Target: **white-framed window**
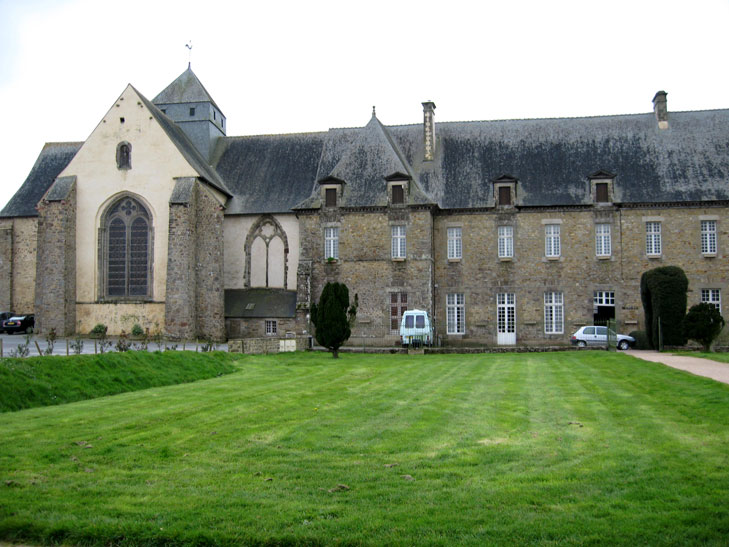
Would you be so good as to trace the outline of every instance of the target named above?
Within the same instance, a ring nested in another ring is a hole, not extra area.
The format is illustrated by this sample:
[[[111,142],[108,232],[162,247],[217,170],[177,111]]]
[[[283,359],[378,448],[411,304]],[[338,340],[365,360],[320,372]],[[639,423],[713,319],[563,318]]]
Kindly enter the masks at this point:
[[[615,291],[594,291],[594,306],[615,306]]]
[[[339,227],[326,227],[324,231],[325,255],[325,259],[333,258],[334,259],[339,259],[338,249],[338,245]]]
[[[392,258],[402,259],[406,258],[406,226],[402,225],[391,226],[392,241],[391,248]]]
[[[714,305],[719,311],[721,314],[721,294],[720,289],[701,289],[701,303],[708,303]]]
[[[657,221],[648,221],[645,223],[646,227],[646,254],[650,256],[660,256],[662,251],[661,238],[661,222]]]
[[[513,226],[498,226],[498,254],[499,258],[512,258],[514,253],[513,234]]]
[[[277,334],[277,321],[275,320],[265,320],[265,329],[266,335],[268,335],[272,336]]]
[[[564,330],[564,313],[563,292],[552,291],[544,293],[544,322],[545,334],[561,334]]]
[[[451,294],[447,294],[447,334],[465,334],[465,301],[463,293],[453,293]]]
[[[462,259],[462,227],[449,227],[447,230],[447,245],[448,259]]]
[[[595,234],[596,256],[601,257],[607,257],[611,256],[611,225],[606,223],[595,224]]]
[[[559,257],[561,253],[560,236],[560,224],[545,224],[545,257]]]
[[[717,237],[716,220],[701,220],[701,250],[702,254],[713,255],[717,253]]]

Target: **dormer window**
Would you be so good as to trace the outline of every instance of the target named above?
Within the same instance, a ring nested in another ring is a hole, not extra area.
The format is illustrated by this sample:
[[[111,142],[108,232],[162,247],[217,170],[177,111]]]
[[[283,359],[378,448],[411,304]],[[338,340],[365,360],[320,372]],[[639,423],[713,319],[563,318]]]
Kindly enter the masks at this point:
[[[321,204],[323,208],[336,208],[341,204],[344,181],[335,177],[330,176],[326,178],[319,180]]]
[[[325,188],[325,207],[336,207],[337,203],[337,193],[336,188]]]
[[[131,169],[131,145],[127,142],[122,142],[118,144],[116,154],[117,168],[121,170],[126,170]]]
[[[407,195],[410,178],[407,174],[401,172],[397,172],[385,177],[386,184],[387,184],[389,200],[390,205],[405,205],[408,200]]]
[[[511,207],[515,205],[517,179],[509,175],[503,175],[493,181],[494,187],[494,199],[496,207]]]
[[[595,201],[598,203],[604,203],[609,201],[609,197],[608,184],[607,182],[596,182],[595,185]]]
[[[511,188],[507,186],[502,186],[498,188],[498,204],[501,206],[507,206],[512,205],[511,194]]]
[[[392,185],[392,204],[404,204],[404,190],[403,185],[399,184]]]
[[[592,203],[605,205],[613,203],[613,191],[615,175],[604,170],[600,170],[589,176],[590,181],[591,201]]]
[[[190,107],[189,112],[189,116],[191,117],[195,116],[196,110],[196,108],[194,107]]]

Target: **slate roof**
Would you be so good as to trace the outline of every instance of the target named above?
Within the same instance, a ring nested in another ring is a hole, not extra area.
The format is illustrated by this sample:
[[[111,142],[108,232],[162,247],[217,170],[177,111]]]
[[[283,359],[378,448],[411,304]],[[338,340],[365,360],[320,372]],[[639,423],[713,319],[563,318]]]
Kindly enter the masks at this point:
[[[290,318],[295,316],[296,310],[296,291],[290,291],[281,289],[253,288],[251,289],[225,289],[224,294],[224,314],[226,318],[232,317],[247,318]]]
[[[576,205],[590,203],[589,176],[600,169],[615,174],[615,201],[619,203],[642,203],[684,201],[729,200],[729,110],[669,113],[669,129],[659,130],[653,113],[645,114],[563,119],[514,120],[483,122],[453,122],[436,124],[437,144],[435,162],[423,162],[422,125],[389,127],[390,131],[418,175],[422,188],[435,199],[441,208],[468,208],[493,206],[492,181],[507,173],[518,179],[516,204],[527,206]]]
[[[222,111],[215,102],[192,70],[189,64],[188,68],[160,93],[154,98],[152,102],[159,105],[164,104],[192,103],[197,102],[211,102],[222,115]]]
[[[299,134],[219,138],[214,157],[214,163],[217,171],[233,195],[226,207],[226,214],[265,213],[289,212],[293,206],[311,194],[327,133]]]
[[[27,217],[38,216],[35,207],[63,170],[79,150],[83,143],[77,142],[75,143],[49,143],[45,144],[35,164],[23,184],[0,212],[0,217]]]
[[[379,206],[387,204],[387,176],[399,173],[411,178],[409,198],[411,204],[432,204],[444,209],[493,208],[493,181],[507,174],[516,178],[516,206],[569,206],[590,204],[590,175],[600,171],[615,174],[614,201],[618,203],[664,203],[682,201],[729,201],[729,110],[669,112],[669,129],[660,130],[653,113],[595,117],[436,123],[435,160],[424,162],[423,124],[384,126],[374,115],[363,128],[344,128],[315,133],[219,138],[212,165],[208,165],[181,129],[150,102],[141,98],[184,156],[206,181],[230,196],[225,214],[283,213],[298,209],[315,209],[321,207],[319,182],[332,176],[345,182],[341,206],[358,207]],[[0,216],[35,216],[35,205],[78,149],[81,143],[47,145],[23,186],[3,210]],[[172,99],[172,85],[155,99]],[[197,97],[209,95],[200,84]],[[181,100],[191,100],[181,92]]]

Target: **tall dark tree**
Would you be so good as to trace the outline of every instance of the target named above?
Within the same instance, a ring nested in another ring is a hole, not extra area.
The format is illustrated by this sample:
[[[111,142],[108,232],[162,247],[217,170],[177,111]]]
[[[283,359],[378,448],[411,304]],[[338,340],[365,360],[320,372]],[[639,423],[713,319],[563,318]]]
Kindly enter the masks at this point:
[[[318,343],[331,351],[334,358],[338,358],[338,350],[341,346],[351,336],[351,327],[356,316],[358,301],[357,295],[355,295],[354,303],[350,306],[349,299],[349,290],[345,284],[328,282],[325,286],[320,297],[318,304],[314,303],[311,310],[311,318],[315,328],[315,337]]]
[[[682,322],[686,313],[688,280],[682,269],[675,266],[666,266],[653,269],[644,273],[641,278],[641,295],[645,316],[645,330],[651,347],[658,349],[662,339],[663,344],[674,345],[684,345],[686,341],[683,331]]]
[[[714,305],[706,303],[701,303],[691,307],[683,322],[683,327],[685,336],[702,344],[703,348],[705,352],[710,352],[712,343],[720,333],[724,326],[725,322],[719,311]]]

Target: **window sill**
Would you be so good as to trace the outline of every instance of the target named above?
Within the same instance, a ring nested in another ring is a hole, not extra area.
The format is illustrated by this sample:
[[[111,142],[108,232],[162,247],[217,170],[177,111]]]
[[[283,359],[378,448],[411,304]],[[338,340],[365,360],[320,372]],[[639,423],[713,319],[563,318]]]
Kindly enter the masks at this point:
[[[717,256],[717,254],[715,253],[702,253],[702,256],[705,258],[716,258]]]
[[[407,259],[403,257],[393,257],[390,259],[394,262],[403,262]]]
[[[339,259],[335,259],[329,260],[330,259],[325,259],[324,262],[326,264],[337,264],[341,261]]]
[[[448,258],[448,262],[451,263],[460,263],[462,259],[460,258]]]
[[[511,262],[513,261],[513,257],[499,257],[499,261],[502,262]]]
[[[599,255],[595,257],[598,260],[609,260],[613,257],[610,255]]]
[[[561,255],[559,256],[549,256],[545,257],[546,261],[553,261],[551,262],[559,261],[562,259]]]
[[[658,260],[663,258],[662,254],[657,254],[653,255],[647,254],[646,257],[647,259],[652,260]]]

